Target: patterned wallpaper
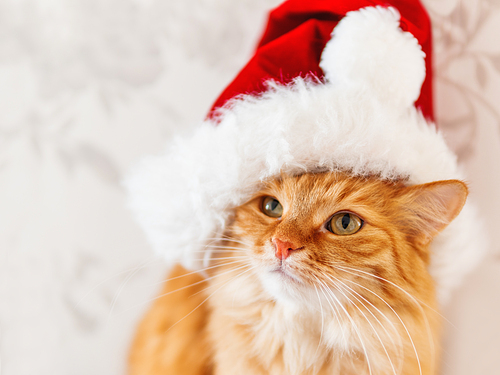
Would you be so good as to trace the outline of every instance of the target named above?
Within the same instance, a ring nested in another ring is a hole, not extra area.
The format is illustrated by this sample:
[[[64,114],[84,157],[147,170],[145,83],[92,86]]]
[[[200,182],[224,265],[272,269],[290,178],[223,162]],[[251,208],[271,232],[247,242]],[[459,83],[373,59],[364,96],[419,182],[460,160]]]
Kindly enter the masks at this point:
[[[0,375],[124,374],[127,348],[135,323],[157,291],[165,272],[163,264],[151,252],[142,234],[127,210],[120,181],[133,163],[142,155],[158,152],[173,134],[188,132],[202,119],[212,101],[247,59],[264,21],[264,10],[280,2],[273,0],[127,0],[3,0],[0,5]],[[500,206],[500,36],[500,2],[493,0],[427,0],[426,4],[434,22],[437,112],[438,124],[463,164],[475,199],[491,235],[492,254],[466,281],[446,310],[444,375],[495,374],[500,366],[500,325],[498,321],[500,307],[500,255],[498,230]]]
[[[496,297],[500,292],[500,251],[498,226],[500,222],[500,195],[497,187],[500,182],[500,38],[500,1],[469,0],[455,1],[425,1],[433,21],[436,88],[437,120],[450,146],[463,164],[471,191],[471,197],[477,204],[490,235],[491,253],[483,263],[465,282],[446,311],[443,371],[445,375],[488,374],[499,374],[500,361],[497,355],[500,349],[500,324],[497,317],[500,310],[500,303]]]

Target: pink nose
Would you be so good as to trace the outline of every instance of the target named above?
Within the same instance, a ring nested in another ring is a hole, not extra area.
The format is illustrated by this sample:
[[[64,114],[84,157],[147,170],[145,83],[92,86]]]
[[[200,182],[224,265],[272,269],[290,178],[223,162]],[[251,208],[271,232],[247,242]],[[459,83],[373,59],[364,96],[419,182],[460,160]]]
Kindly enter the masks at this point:
[[[288,241],[283,241],[279,239],[275,238],[273,238],[272,242],[275,248],[275,256],[279,259],[283,260],[287,258],[290,254],[293,251],[297,250],[302,249],[302,247],[298,248],[292,243]]]

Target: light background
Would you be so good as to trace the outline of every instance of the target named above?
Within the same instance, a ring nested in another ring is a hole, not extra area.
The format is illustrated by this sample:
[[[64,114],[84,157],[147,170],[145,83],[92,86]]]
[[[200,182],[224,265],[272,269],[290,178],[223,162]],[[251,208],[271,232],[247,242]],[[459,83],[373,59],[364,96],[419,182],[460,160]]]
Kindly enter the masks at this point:
[[[269,0],[0,0],[0,375],[102,375],[124,374],[126,354],[134,326],[159,288],[165,266],[153,254],[125,205],[125,196],[120,181],[133,162],[142,155],[159,152],[174,134],[190,132],[203,118],[213,100],[246,61],[263,27],[265,10],[280,2]],[[443,375],[500,375],[500,99],[500,0],[426,0],[426,5],[434,22],[437,118],[439,126],[464,165],[474,200],[479,207],[491,237],[491,251],[479,268],[467,278],[446,310]]]

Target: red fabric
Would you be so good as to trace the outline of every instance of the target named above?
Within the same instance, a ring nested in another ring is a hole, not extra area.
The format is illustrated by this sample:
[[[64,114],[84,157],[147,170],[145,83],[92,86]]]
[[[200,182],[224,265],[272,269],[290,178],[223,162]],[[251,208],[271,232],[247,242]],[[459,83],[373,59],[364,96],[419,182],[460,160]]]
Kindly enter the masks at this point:
[[[429,18],[425,10],[418,0],[288,0],[271,12],[267,27],[254,55],[248,63],[217,99],[209,114],[209,118],[213,115],[215,109],[222,106],[230,99],[240,94],[260,93],[266,90],[264,82],[270,79],[286,84],[298,76],[304,77],[312,75],[322,79],[324,75],[319,65],[320,57],[325,45],[330,39],[331,32],[341,18],[348,12],[368,6],[391,6],[397,8],[401,15],[401,28],[412,33],[419,42],[426,55],[426,77],[422,87],[421,93],[416,105],[428,119],[434,120],[433,107],[432,78],[432,62],[431,57],[432,45],[430,23]]]

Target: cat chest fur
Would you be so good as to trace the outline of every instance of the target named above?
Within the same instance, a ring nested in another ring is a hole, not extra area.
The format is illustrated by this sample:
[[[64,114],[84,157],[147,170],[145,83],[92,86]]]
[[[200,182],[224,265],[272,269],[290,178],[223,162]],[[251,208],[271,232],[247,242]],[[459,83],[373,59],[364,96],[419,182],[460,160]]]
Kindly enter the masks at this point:
[[[306,309],[264,298],[265,292],[256,286],[256,281],[243,277],[227,277],[232,279],[230,284],[214,293],[210,298],[213,310],[209,325],[209,334],[214,345],[214,375],[238,374],[245,375],[269,374],[314,375],[351,375],[394,373],[401,373],[402,362],[398,360],[408,348],[397,338],[401,327],[391,318],[375,320],[378,323],[367,324],[367,318],[361,313],[352,310],[346,305],[338,308],[350,313],[348,320],[341,310],[335,315],[328,309],[322,310],[314,308]],[[214,284],[218,285],[228,281],[217,278]],[[326,305],[329,302],[318,295],[319,299]],[[374,334],[374,328],[381,332]],[[411,351],[405,355],[411,358]]]
[[[213,304],[214,308],[209,327],[210,334],[215,343],[216,373],[221,375],[238,373],[243,375],[248,374],[334,374],[330,371],[326,372],[320,370],[332,359],[332,351],[324,346],[321,342],[322,323],[321,317],[311,311],[297,311],[291,306],[281,305],[271,300],[262,298],[262,292],[255,291],[254,298],[248,299],[250,287],[236,284],[233,279],[232,285],[219,293],[214,294]],[[342,341],[341,345],[348,344]]]

